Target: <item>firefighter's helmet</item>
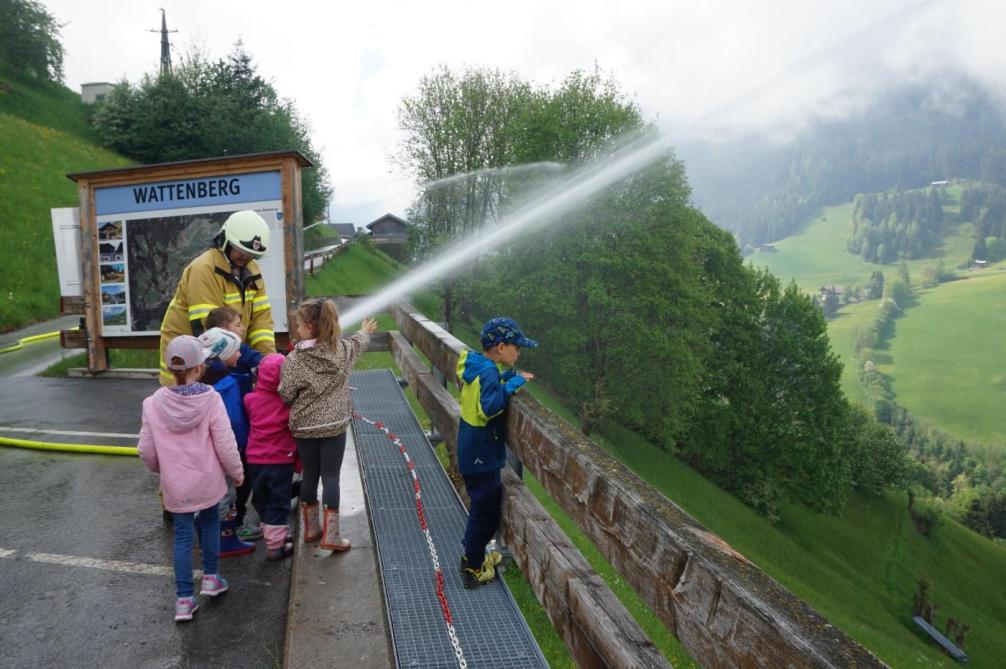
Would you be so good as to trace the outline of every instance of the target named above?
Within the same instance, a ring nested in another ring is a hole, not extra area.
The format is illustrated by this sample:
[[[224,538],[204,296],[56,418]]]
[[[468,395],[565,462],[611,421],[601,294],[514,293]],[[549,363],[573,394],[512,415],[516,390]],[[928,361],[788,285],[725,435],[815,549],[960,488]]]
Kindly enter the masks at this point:
[[[250,210],[234,212],[227,219],[221,229],[222,243],[224,247],[229,244],[244,253],[258,259],[266,253],[269,243],[269,230],[267,224],[259,214]]]

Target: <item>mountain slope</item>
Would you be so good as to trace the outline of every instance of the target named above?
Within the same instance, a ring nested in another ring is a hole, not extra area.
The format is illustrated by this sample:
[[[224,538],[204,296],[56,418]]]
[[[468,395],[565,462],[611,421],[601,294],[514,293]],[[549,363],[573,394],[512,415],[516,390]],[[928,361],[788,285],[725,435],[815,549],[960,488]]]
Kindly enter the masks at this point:
[[[57,315],[59,295],[50,208],[78,206],[76,185],[65,177],[66,173],[124,166],[130,161],[99,147],[91,140],[84,107],[77,96],[67,89],[51,85],[33,86],[0,73],[0,223],[4,231],[0,269],[0,332]]]

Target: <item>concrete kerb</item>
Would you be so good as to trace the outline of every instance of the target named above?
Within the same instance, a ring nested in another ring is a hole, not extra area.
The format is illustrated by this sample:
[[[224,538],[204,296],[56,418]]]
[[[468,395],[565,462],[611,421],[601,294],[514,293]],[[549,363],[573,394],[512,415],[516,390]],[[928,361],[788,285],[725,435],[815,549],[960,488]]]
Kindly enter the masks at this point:
[[[303,543],[303,529],[298,508],[297,541],[293,559],[283,667],[321,666],[352,666],[356,669],[384,669],[395,666],[378,564],[352,430],[347,432],[347,445],[340,480],[341,531],[354,545],[346,553],[334,554]]]

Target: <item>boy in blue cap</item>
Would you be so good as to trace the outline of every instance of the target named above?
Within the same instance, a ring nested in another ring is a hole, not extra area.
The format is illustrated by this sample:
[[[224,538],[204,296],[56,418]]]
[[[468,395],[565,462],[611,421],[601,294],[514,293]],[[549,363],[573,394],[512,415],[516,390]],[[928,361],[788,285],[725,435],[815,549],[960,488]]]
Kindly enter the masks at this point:
[[[521,347],[534,348],[538,343],[526,337],[517,322],[509,318],[493,318],[484,324],[481,334],[482,354],[469,349],[462,353],[457,363],[457,375],[461,384],[461,416],[457,441],[458,463],[470,501],[469,516],[463,541],[465,553],[461,560],[461,574],[465,588],[474,588],[493,579],[502,556],[497,552],[485,555],[486,547],[496,532],[500,523],[502,494],[501,470],[505,463],[503,412],[510,397],[535,376],[531,373],[509,369],[517,362]]]

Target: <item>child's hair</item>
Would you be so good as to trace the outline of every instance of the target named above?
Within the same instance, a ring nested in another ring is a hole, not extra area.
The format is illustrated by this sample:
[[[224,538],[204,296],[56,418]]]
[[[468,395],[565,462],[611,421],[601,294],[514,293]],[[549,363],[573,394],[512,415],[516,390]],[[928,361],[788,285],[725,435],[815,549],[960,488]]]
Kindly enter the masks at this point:
[[[188,382],[187,378],[190,374],[195,368],[189,368],[191,369],[179,370],[169,370],[174,377],[175,385],[179,386],[184,385]]]
[[[222,306],[214,309],[209,312],[206,318],[205,329],[208,330],[214,327],[218,327],[225,328],[236,319],[238,319],[242,316],[234,309],[227,306]]]
[[[302,303],[296,313],[298,319],[314,328],[317,340],[321,343],[325,343],[334,348],[342,333],[337,310],[333,301],[325,298],[315,298]]]

